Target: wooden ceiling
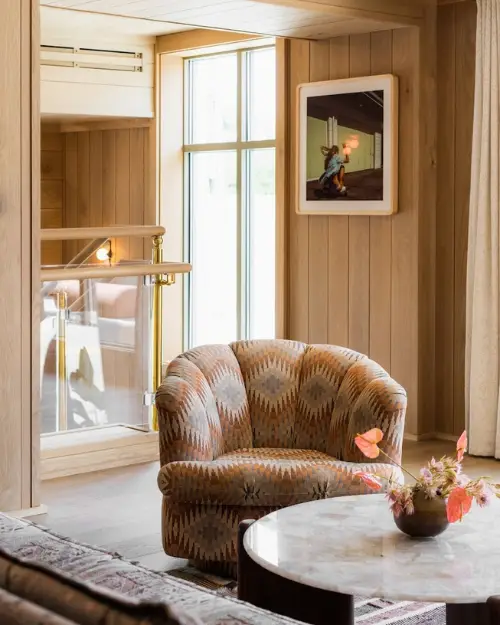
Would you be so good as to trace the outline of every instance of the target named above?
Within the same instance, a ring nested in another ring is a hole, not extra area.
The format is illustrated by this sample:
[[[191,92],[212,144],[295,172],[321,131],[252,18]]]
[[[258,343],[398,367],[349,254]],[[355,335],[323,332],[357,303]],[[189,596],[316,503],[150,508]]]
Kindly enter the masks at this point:
[[[424,7],[430,0],[41,0],[42,5],[95,13],[123,16],[176,24],[196,28],[212,28],[267,35],[319,39],[340,35],[374,31],[419,24],[423,16]]]

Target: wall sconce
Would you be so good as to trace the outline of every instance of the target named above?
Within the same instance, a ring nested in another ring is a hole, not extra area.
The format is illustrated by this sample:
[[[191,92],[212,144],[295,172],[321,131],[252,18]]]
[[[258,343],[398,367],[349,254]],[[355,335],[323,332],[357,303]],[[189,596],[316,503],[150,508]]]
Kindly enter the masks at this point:
[[[109,240],[105,245],[101,246],[96,252],[96,259],[102,262],[108,261],[110,265],[111,264],[112,252],[111,246],[111,242]]]

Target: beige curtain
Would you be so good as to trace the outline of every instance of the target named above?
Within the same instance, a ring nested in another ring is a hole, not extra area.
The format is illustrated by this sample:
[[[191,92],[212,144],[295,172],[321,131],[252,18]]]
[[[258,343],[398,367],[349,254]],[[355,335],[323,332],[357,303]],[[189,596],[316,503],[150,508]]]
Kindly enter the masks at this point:
[[[470,454],[500,457],[500,421],[499,398],[500,375],[499,294],[499,198],[500,180],[499,161],[500,137],[499,114],[500,62],[499,54],[500,20],[500,0],[477,0],[478,10],[476,56],[476,72],[471,181],[467,282],[466,386],[466,409]]]

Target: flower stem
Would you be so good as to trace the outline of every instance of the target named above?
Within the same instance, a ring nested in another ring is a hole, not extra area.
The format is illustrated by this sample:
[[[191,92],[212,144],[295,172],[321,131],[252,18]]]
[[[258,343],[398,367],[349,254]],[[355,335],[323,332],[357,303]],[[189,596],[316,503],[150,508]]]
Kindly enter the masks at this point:
[[[379,451],[385,456],[394,464],[400,468],[400,469],[406,473],[416,481],[418,481],[418,478],[414,476],[411,472],[406,469],[401,465],[393,460],[390,456],[379,447]]]

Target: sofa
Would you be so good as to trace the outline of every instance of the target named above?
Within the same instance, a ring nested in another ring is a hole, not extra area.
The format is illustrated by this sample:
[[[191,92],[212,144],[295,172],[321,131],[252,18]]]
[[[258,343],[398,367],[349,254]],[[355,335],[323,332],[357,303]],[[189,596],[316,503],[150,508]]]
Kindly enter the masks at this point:
[[[117,554],[83,544],[62,536],[35,524],[0,514],[0,625],[302,625],[297,621],[274,614],[228,596],[223,596],[167,574],[150,570],[123,559]]]
[[[163,495],[162,529],[164,549],[168,555],[189,559],[201,568],[236,576],[238,526],[241,520],[259,518],[279,508],[316,499],[367,493],[371,491],[355,474],[360,470],[398,480],[402,480],[400,468],[406,401],[406,391],[381,367],[364,355],[345,348],[326,345],[311,345],[287,340],[256,340],[201,347],[185,352],[170,363],[156,397],[158,414],[161,467],[157,482]],[[389,459],[369,460],[363,456],[354,443],[355,435],[377,426],[385,433],[381,446]]]

